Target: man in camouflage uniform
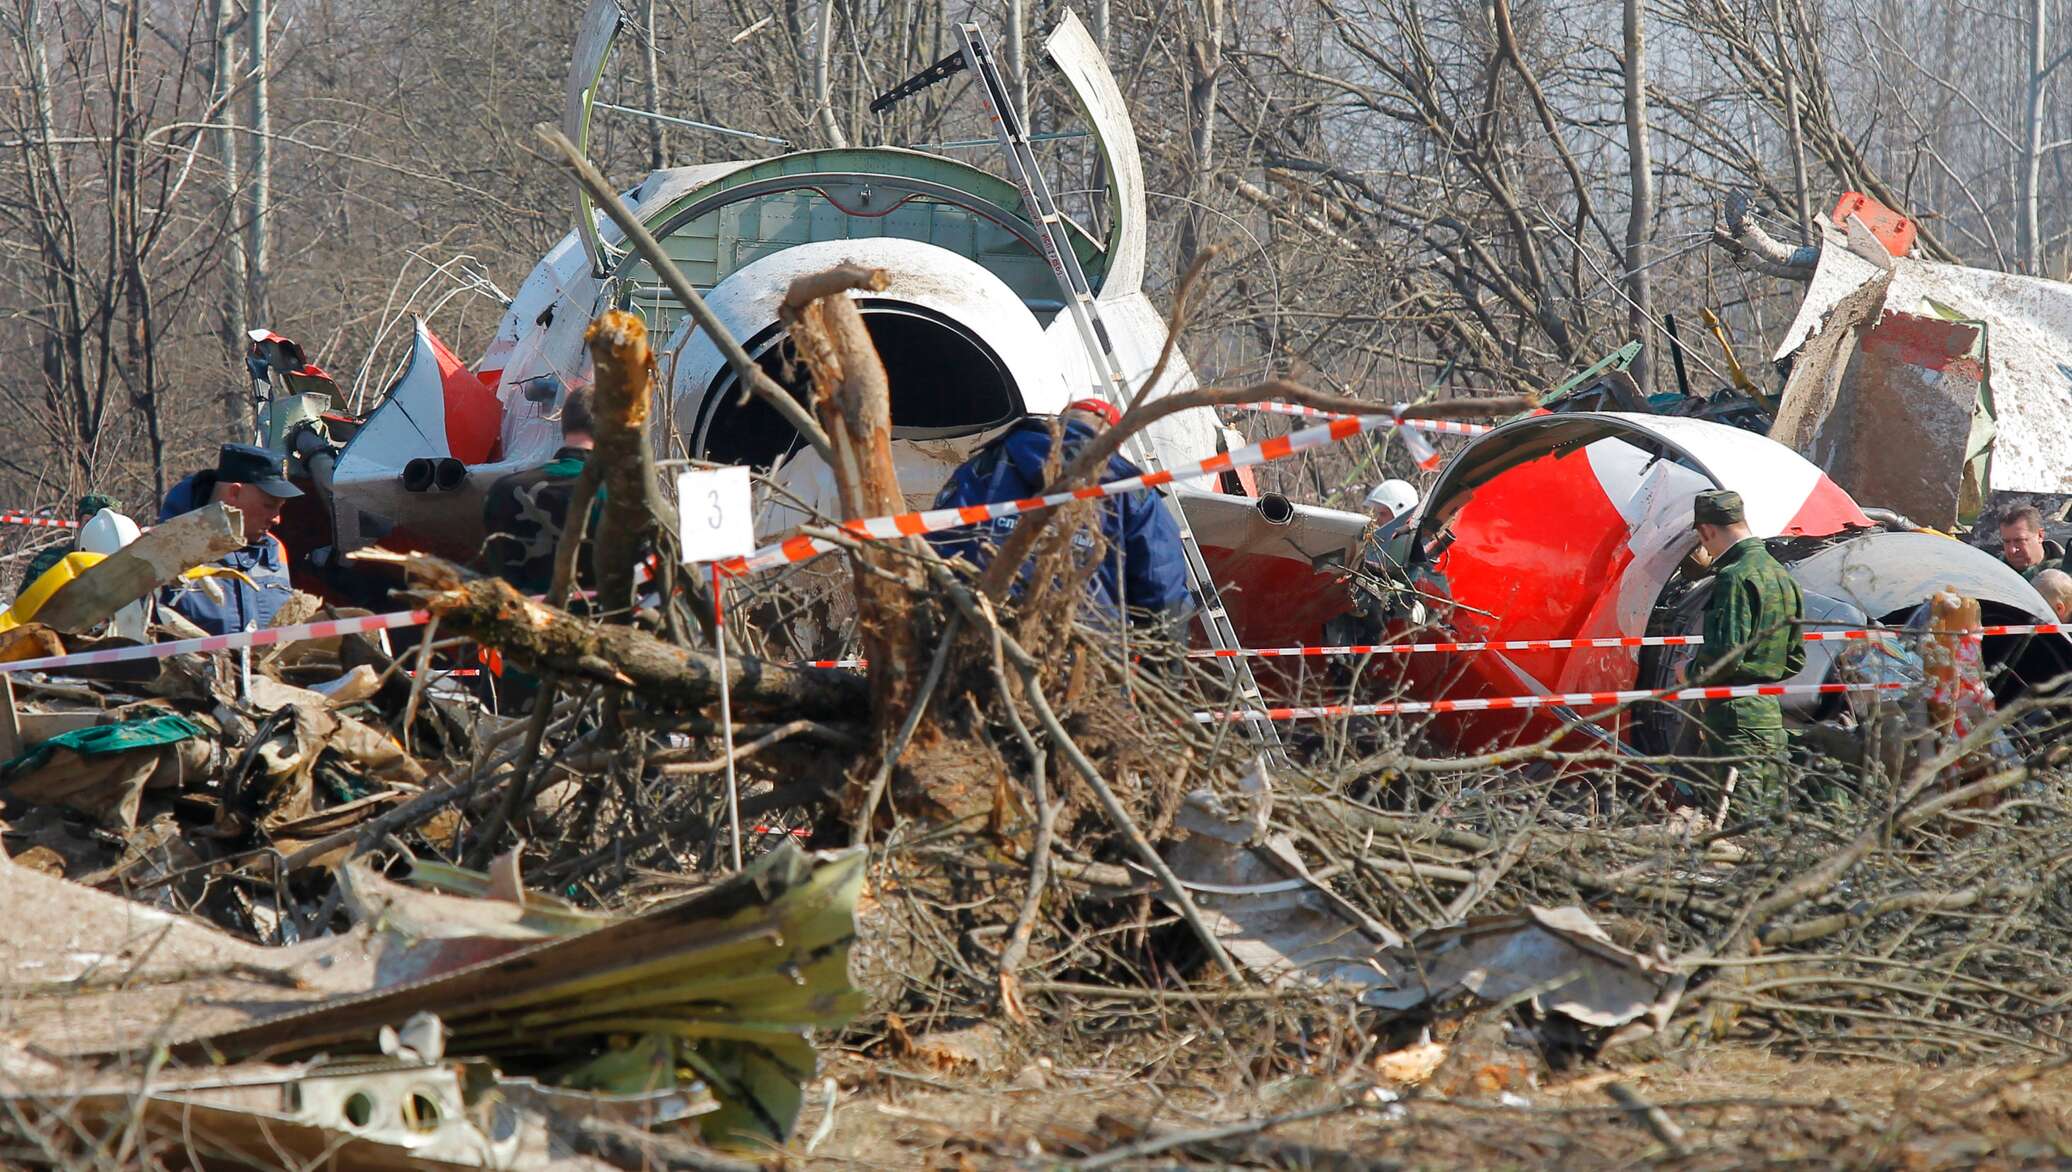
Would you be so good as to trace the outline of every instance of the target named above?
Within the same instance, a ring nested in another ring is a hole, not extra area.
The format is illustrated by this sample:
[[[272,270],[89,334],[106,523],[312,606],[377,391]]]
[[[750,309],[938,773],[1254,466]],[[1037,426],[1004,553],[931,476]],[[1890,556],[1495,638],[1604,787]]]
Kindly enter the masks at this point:
[[[555,555],[565,524],[570,497],[595,444],[588,391],[578,390],[570,392],[561,410],[562,444],[551,461],[539,467],[506,475],[492,485],[483,503],[486,538],[484,554],[487,570],[528,594],[544,594],[551,584]],[[587,542],[579,559],[579,580],[589,581]]]
[[[1704,646],[1692,660],[1692,683],[1741,685],[1782,682],[1804,668],[1803,601],[1799,586],[1747,526],[1741,496],[1730,490],[1700,492],[1694,503],[1694,526],[1713,566],[1715,580],[1703,623]],[[1737,788],[1749,798],[1742,808],[1772,808],[1779,803],[1786,742],[1780,703],[1774,696],[1704,701],[1702,752],[1723,760],[1714,773],[1714,785],[1723,787],[1729,766],[1739,770]]]

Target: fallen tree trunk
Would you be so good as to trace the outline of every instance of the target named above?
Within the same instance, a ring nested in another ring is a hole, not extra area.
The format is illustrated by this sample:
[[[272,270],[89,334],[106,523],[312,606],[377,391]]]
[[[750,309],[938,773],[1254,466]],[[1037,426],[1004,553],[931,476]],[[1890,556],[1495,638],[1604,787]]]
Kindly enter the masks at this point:
[[[358,558],[404,563],[421,603],[439,619],[442,633],[460,635],[494,648],[525,669],[638,690],[646,699],[680,707],[698,707],[719,700],[719,665],[716,658],[683,648],[631,627],[599,625],[529,599],[500,579],[478,577],[450,562],[430,556],[363,552]],[[729,656],[727,674],[734,710],[775,709],[790,717],[859,719],[870,710],[870,687],[862,677],[840,670],[786,667],[749,657]]]

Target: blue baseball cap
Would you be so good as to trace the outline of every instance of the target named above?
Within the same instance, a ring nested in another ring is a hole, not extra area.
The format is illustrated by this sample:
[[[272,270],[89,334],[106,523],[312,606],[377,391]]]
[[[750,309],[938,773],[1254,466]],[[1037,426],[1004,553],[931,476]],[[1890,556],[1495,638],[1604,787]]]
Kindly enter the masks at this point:
[[[275,452],[252,444],[223,444],[220,450],[216,473],[218,482],[250,484],[277,498],[290,499],[302,496],[302,491],[286,478],[285,457]]]

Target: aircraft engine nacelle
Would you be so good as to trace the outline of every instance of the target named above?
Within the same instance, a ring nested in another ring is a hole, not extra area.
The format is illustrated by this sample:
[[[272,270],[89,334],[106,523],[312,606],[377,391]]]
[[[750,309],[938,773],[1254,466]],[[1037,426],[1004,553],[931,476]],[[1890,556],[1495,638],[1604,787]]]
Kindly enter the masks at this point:
[[[787,332],[779,320],[780,305],[793,280],[847,263],[884,270],[890,280],[885,291],[852,293],[885,368],[890,391],[895,463],[906,498],[917,507],[929,501],[950,473],[987,435],[1027,413],[1055,413],[1074,397],[1052,341],[1019,296],[988,269],[949,250],[919,241],[887,238],[806,243],[759,259],[732,273],[705,296],[714,313],[772,378],[803,398],[807,372],[793,360]],[[692,455],[720,462],[772,467],[785,492],[828,516],[841,516],[831,471],[768,402],[744,394],[734,371],[710,337],[687,319],[661,350],[673,399],[675,431]],[[767,534],[807,518],[776,495],[757,525]]]

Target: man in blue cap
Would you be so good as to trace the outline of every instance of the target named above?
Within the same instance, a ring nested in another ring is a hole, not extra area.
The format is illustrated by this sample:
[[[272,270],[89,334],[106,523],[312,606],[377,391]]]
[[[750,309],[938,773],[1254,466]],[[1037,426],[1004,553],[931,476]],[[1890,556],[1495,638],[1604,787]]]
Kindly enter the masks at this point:
[[[224,444],[215,469],[199,471],[181,480],[170,490],[160,510],[160,521],[219,502],[239,510],[246,545],[211,564],[220,572],[195,581],[177,580],[163,589],[159,600],[211,635],[268,627],[292,593],[284,544],[268,530],[278,521],[284,502],[303,494],[286,478],[284,458],[279,454],[251,444]]]

